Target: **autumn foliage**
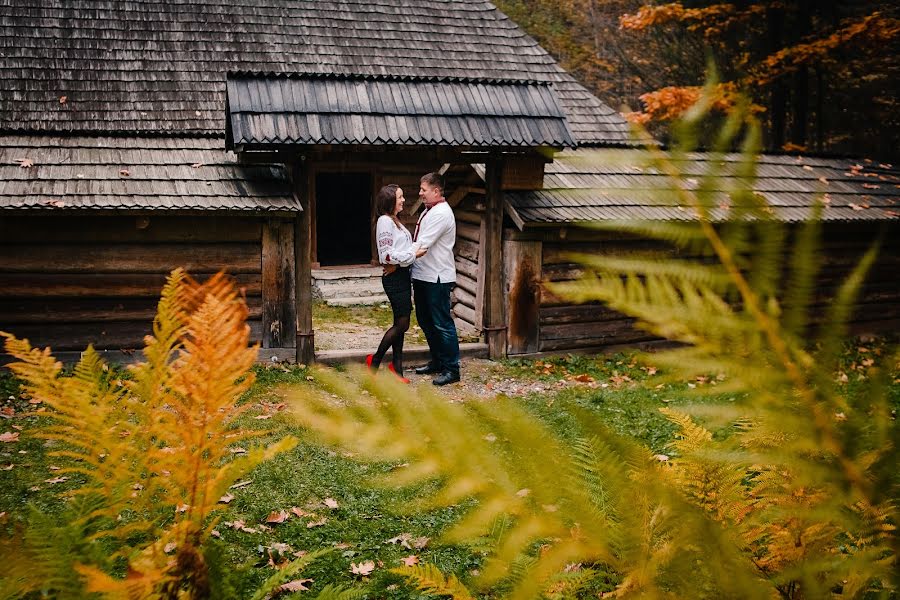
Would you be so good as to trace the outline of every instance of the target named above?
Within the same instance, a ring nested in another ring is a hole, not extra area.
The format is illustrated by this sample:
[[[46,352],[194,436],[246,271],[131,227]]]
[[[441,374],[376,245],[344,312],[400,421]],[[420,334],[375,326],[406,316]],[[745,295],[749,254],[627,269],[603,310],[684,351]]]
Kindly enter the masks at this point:
[[[236,401],[252,383],[257,347],[249,345],[247,307],[228,278],[221,273],[200,284],[178,269],[171,274],[162,293],[152,334],[147,336],[143,362],[132,366],[129,379],[111,379],[109,369],[90,347],[69,375],[45,348],[41,351],[5,332],[7,352],[19,361],[8,366],[21,380],[25,391],[49,410],[41,414],[51,422],[28,433],[53,444],[50,453],[62,466],[58,473],[80,483],[69,495],[63,516],[49,519],[34,511],[28,528],[20,538],[4,541],[13,559],[0,566],[3,581],[17,583],[19,593],[35,590],[51,591],[56,597],[81,597],[90,591],[117,598],[209,598],[212,575],[204,552],[220,499],[234,481],[262,461],[295,445],[290,437],[235,458],[230,448],[256,434],[233,426],[246,407]],[[125,563],[125,577],[113,576]]]

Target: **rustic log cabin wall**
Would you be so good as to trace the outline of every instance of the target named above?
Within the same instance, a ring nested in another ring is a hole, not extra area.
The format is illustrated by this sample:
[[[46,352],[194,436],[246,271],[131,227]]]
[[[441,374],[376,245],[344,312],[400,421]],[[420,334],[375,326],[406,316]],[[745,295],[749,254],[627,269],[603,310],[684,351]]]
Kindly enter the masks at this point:
[[[482,222],[483,212],[478,210],[474,203],[465,203],[454,210],[457,229],[457,240],[454,248],[455,252],[457,279],[451,298],[453,314],[457,322],[458,328],[463,332],[481,331],[483,324],[483,302],[485,279],[485,266],[480,259],[483,255],[484,226]]]
[[[507,228],[504,235],[505,279],[509,324],[509,355],[568,352],[589,352],[624,346],[638,346],[662,341],[634,326],[634,320],[597,302],[576,304],[548,293],[546,284],[578,279],[583,273],[582,267],[569,256],[574,253],[609,255],[675,256],[674,252],[663,244],[636,237],[587,231],[573,226],[521,231]],[[883,334],[900,331],[900,242],[894,225],[886,234],[878,259],[869,273],[851,321],[851,332]],[[885,225],[877,223],[829,223],[824,226],[823,263],[810,311],[813,324],[825,319],[838,289]],[[680,255],[679,259],[700,258]]]
[[[258,341],[274,355],[289,354],[295,343],[293,219],[200,215],[74,216],[4,216],[0,223],[0,329],[30,340],[34,346],[50,346],[57,355],[76,354],[92,343],[96,349],[123,352],[125,357],[143,346],[143,337],[148,334],[166,275],[179,266],[199,280],[221,270],[232,275],[247,299],[252,341]]]

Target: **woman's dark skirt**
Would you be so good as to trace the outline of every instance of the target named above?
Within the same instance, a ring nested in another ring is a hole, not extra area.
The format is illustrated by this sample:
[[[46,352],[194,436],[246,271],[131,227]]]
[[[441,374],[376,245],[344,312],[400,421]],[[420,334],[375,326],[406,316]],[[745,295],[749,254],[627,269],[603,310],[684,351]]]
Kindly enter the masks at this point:
[[[388,275],[382,276],[382,282],[385,293],[389,299],[395,320],[399,317],[405,317],[410,315],[412,311],[412,300],[410,267],[398,267],[395,271]]]

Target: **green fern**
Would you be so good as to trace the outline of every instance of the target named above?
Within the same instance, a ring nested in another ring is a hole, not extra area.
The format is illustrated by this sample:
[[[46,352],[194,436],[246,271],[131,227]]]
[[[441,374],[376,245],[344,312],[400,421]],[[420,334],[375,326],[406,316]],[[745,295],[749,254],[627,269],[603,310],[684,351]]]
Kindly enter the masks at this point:
[[[401,568],[391,569],[392,572],[412,581],[417,589],[433,596],[449,596],[454,600],[474,600],[474,596],[462,584],[454,575],[446,576],[435,566],[430,564],[422,564]]]

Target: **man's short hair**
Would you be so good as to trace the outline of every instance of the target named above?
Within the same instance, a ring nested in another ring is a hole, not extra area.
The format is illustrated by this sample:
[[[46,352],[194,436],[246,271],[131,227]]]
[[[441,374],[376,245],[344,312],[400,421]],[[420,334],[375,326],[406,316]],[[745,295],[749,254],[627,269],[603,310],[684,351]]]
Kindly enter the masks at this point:
[[[444,194],[445,188],[444,178],[440,174],[436,172],[430,172],[421,177],[420,182],[422,183],[426,183],[432,187],[439,189],[442,195]]]

